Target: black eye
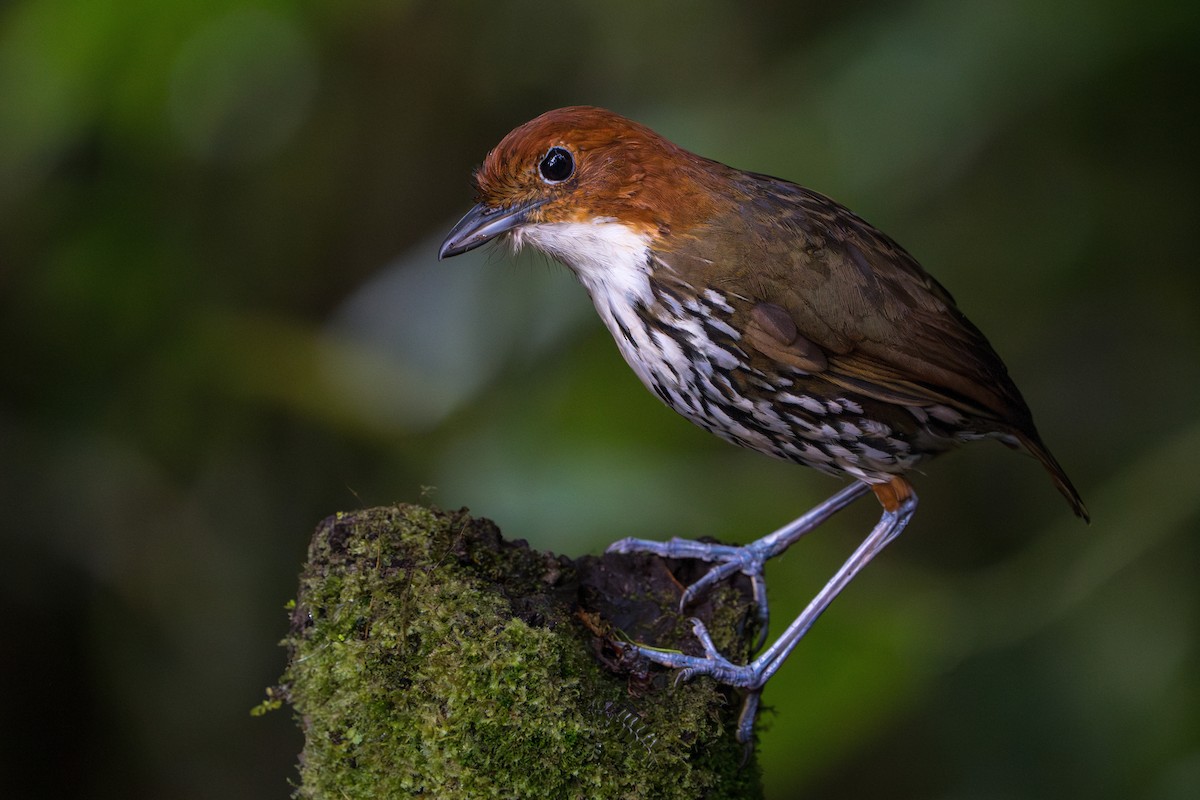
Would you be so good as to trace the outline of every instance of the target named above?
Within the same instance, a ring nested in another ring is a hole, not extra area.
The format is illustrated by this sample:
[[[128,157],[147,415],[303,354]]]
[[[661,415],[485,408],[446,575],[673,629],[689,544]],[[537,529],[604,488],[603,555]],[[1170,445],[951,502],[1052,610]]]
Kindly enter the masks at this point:
[[[574,171],[574,160],[572,154],[567,150],[561,147],[553,147],[548,151],[539,164],[539,171],[543,179],[548,183],[559,183],[570,178]]]

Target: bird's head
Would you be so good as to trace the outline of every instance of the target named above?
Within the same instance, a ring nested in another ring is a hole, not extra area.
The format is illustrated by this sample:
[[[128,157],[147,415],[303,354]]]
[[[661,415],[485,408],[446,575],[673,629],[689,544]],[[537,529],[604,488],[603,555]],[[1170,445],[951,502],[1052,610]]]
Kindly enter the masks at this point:
[[[490,152],[475,175],[477,203],[452,230],[441,247],[439,258],[453,257],[507,233],[519,244],[526,240],[570,262],[573,239],[590,239],[588,226],[617,224],[630,236],[652,237],[689,227],[726,203],[719,185],[729,168],[685,151],[644,126],[601,108],[578,106],[548,112],[513,130]]]

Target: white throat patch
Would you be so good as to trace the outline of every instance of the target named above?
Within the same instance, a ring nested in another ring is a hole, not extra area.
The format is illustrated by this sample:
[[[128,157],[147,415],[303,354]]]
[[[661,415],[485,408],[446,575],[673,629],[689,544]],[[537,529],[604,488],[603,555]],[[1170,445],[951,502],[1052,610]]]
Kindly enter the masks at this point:
[[[635,310],[640,306],[649,306],[655,301],[649,280],[649,238],[616,221],[597,221],[592,223],[561,223],[528,225],[514,230],[514,243],[518,246],[527,243],[568,265],[587,290],[602,320],[612,335],[622,355],[644,384],[653,391],[655,380],[653,368],[657,361],[650,355],[657,351],[652,345],[649,331]]]
[[[651,302],[652,298],[648,278],[649,236],[616,221],[528,224],[513,231],[513,241],[518,247],[527,243],[555,258],[571,268],[588,291],[601,314],[605,315],[605,307]]]

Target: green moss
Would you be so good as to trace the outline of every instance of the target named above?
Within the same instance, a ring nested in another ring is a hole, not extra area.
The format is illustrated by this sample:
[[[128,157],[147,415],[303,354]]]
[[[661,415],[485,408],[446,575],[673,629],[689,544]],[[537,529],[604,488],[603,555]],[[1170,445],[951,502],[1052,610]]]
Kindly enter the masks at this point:
[[[760,797],[756,767],[738,768],[743,755],[731,732],[738,705],[706,678],[672,688],[666,675],[657,680],[666,687],[630,697],[630,680],[606,673],[591,653],[592,635],[573,616],[578,588],[572,563],[502,541],[490,522],[409,505],[339,515],[325,522],[314,538],[287,642],[292,658],[283,685],[305,732],[298,798],[484,797],[625,798]],[[729,640],[731,634],[714,627],[714,635]]]

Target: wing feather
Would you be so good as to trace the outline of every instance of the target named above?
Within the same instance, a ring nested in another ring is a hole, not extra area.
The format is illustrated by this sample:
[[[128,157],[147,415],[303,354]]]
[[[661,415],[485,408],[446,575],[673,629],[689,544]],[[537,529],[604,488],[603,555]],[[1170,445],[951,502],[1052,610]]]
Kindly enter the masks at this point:
[[[951,295],[897,243],[833,200],[784,180],[742,173],[744,202],[691,235],[672,236],[672,251],[659,256],[689,282],[708,274],[705,284],[725,293],[737,293],[746,302],[743,317],[759,302],[778,305],[790,313],[800,337],[824,350],[828,360],[824,373],[829,380],[884,401],[908,405],[946,404],[982,421],[991,420],[1025,433],[1032,431],[1031,415],[1001,360],[982,333],[958,310]],[[729,268],[711,270],[715,255]]]

